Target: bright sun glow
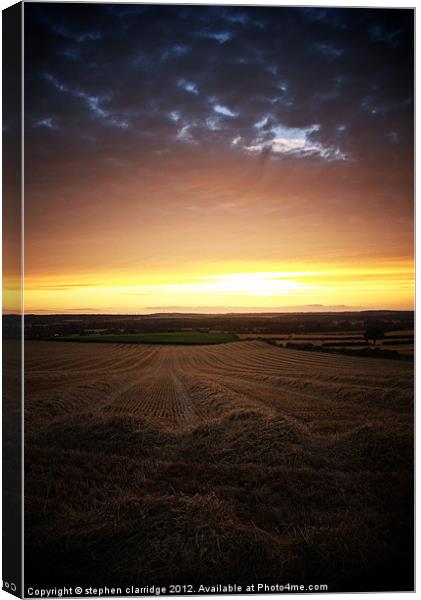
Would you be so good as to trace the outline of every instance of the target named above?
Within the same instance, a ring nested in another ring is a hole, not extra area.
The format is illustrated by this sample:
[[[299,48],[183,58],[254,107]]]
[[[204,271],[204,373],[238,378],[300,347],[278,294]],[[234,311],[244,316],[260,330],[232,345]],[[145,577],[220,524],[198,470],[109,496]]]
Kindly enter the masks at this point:
[[[311,286],[300,283],[291,277],[304,276],[306,273],[285,273],[269,272],[267,273],[249,273],[218,275],[210,277],[198,284],[201,289],[221,295],[237,295],[235,294],[254,296],[274,296],[285,295],[292,291],[302,290],[302,291],[311,289]]]
[[[198,309],[211,311],[219,307],[238,310],[259,307],[265,310],[273,310],[292,305],[299,307],[312,304],[350,306],[383,307],[411,308],[413,300],[413,264],[409,262],[374,263],[362,266],[344,265],[318,265],[311,271],[304,265],[291,265],[290,270],[268,270],[243,272],[235,271],[222,273],[212,272],[212,265],[208,265],[203,275],[181,272],[170,279],[165,274],[151,273],[140,277],[138,273],[128,273],[118,278],[108,273],[99,274],[97,279],[84,274],[57,278],[42,277],[25,281],[25,312],[111,312],[138,313],[171,310],[192,311]],[[6,310],[13,312],[12,300],[16,297],[15,305],[19,298],[17,285],[5,286],[5,292],[12,297]]]

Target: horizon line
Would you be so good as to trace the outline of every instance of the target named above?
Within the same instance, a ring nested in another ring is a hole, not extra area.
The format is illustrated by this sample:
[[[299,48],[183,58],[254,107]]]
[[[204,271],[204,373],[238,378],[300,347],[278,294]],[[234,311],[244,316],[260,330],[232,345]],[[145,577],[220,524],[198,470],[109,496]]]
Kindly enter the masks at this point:
[[[141,312],[130,312],[126,313],[120,312],[62,312],[38,311],[22,313],[22,312],[2,312],[3,316],[14,316],[18,317],[27,316],[103,316],[152,317],[156,315],[175,315],[186,316],[191,315],[208,316],[245,315],[256,314],[254,315],[269,314],[311,314],[318,315],[327,313],[332,314],[350,313],[357,314],[373,312],[384,313],[392,313],[415,312],[415,308],[397,309],[390,308],[386,309],[382,308],[377,309],[369,308],[359,308],[353,309],[349,307],[330,309],[326,306],[326,310],[280,310],[250,310],[219,312],[195,312],[194,310],[182,312],[176,310],[166,311],[159,311],[147,313]]]

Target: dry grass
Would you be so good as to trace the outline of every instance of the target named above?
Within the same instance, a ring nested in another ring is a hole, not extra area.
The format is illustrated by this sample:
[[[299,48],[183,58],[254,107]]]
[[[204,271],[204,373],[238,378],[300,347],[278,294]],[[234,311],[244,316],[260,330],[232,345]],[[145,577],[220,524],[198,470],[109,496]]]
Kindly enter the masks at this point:
[[[33,342],[27,345],[26,500],[26,559],[28,584],[114,585],[188,583],[327,583],[332,591],[412,589],[413,519],[412,365],[393,361],[371,360],[284,350],[255,342],[205,348],[139,348],[103,345],[76,346]]]

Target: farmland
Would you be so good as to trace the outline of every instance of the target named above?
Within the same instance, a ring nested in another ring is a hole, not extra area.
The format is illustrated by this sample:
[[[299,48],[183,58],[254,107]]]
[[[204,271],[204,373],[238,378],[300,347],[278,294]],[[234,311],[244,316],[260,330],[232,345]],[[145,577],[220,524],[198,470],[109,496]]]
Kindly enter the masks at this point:
[[[399,359],[413,359],[414,353],[414,330],[408,330],[387,332],[382,339],[376,340],[375,344],[365,338],[364,331],[332,332],[321,332],[309,334],[298,333],[282,334],[273,333],[269,334],[240,334],[239,338],[243,340],[262,340],[281,347],[319,351],[345,353],[355,356],[374,353],[378,357],[387,357]]]
[[[51,338],[55,341],[92,342],[125,343],[167,344],[178,344],[182,345],[203,344],[215,344],[235,341],[236,336],[226,333],[212,333],[196,331],[188,331],[184,332],[166,332],[125,334],[107,334],[91,333],[87,335],[73,334],[73,335]]]
[[[29,584],[102,583],[112,585],[266,583],[328,584],[331,591],[412,589],[413,525],[413,364],[405,361],[359,358],[275,347],[257,339],[233,343],[186,346],[108,343],[70,344],[28,340],[25,349],[25,461],[26,558]]]

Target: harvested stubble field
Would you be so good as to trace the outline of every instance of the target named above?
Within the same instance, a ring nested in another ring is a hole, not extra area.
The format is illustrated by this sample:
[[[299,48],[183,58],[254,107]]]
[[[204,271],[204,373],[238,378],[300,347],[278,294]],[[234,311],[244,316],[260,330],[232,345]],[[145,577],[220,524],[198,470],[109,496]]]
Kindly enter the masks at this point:
[[[398,352],[400,356],[409,357],[414,357],[414,330],[406,330],[404,331],[395,331],[387,332],[384,339],[376,340],[376,345],[371,341],[367,341],[364,336],[364,331],[354,332],[356,331],[342,332],[277,334],[275,333],[255,333],[239,334],[238,337],[243,340],[264,340],[275,345],[286,347],[290,344],[310,343],[314,351],[323,347],[329,347],[334,351],[340,351],[344,349],[360,350],[366,348],[372,350],[376,348],[380,350],[393,351]]]
[[[89,585],[252,583],[260,582],[328,584],[330,591],[412,589],[413,525],[413,368],[410,363],[285,350],[256,340],[215,346],[177,347],[152,345],[26,343],[25,420],[25,518],[27,583]]]

